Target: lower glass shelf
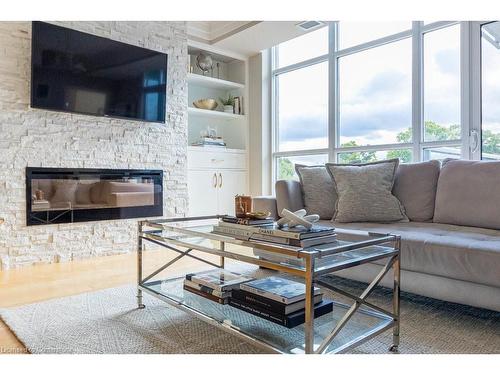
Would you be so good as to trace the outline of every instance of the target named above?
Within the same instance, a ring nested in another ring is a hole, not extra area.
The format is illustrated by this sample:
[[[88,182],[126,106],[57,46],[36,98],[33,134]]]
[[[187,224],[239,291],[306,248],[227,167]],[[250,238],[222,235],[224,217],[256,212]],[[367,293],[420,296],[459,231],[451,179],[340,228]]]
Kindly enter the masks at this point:
[[[183,285],[184,277],[174,279],[151,281],[140,285],[142,290],[170,304],[192,313],[208,322],[222,327],[236,334],[240,334],[251,341],[262,344],[268,349],[283,353],[303,353],[305,337],[303,324],[291,329],[282,326],[228,305],[223,305],[192,293],[184,290]],[[342,352],[391,327],[394,322],[391,317],[368,309],[360,308],[347,323],[326,350],[327,353]],[[336,301],[333,294],[323,287],[324,298],[335,300],[332,312],[315,319],[314,324],[314,344],[315,348],[319,346],[347,311],[350,306]]]

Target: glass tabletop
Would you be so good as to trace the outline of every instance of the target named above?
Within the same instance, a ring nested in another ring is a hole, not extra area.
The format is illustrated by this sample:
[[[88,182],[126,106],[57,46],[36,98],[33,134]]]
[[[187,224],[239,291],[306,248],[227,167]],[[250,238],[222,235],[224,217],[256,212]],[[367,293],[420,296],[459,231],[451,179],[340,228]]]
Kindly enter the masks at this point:
[[[336,230],[337,239],[332,243],[304,248],[278,244],[257,240],[238,238],[212,232],[218,220],[197,220],[177,222],[166,222],[160,220],[144,222],[142,237],[160,243],[167,243],[171,245],[183,247],[223,256],[252,263],[251,259],[258,259],[304,272],[306,265],[306,258],[314,258],[314,269],[316,273],[323,273],[332,272],[384,258],[390,257],[398,253],[395,243],[397,236],[386,234],[377,234],[359,231]]]

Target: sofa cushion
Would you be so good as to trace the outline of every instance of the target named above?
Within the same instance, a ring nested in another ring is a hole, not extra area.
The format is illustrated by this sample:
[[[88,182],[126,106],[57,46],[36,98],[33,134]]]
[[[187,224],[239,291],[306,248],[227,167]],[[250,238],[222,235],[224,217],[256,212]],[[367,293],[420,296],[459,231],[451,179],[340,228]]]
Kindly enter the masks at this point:
[[[440,162],[436,160],[426,162],[407,164],[400,164],[397,170],[394,185],[392,192],[404,206],[406,214],[411,221],[423,222],[432,220],[434,213],[434,206],[435,202],[437,185],[440,171]]]
[[[434,222],[478,227],[496,229],[500,229],[500,161],[478,161],[456,160],[446,159],[443,163],[438,182],[435,207]]]
[[[395,173],[399,163],[399,159],[392,159],[373,163],[363,164],[338,164],[326,163],[327,168],[333,180],[335,190],[338,197],[333,218],[336,222],[391,222],[404,220],[408,221],[401,203],[392,193],[394,183]]]
[[[443,224],[410,222],[406,223],[379,224],[369,223],[335,224],[336,228],[386,233],[400,234],[402,238],[401,249],[401,269],[434,275],[492,286],[500,288],[500,231],[481,228],[459,226]],[[360,232],[352,232],[349,237],[356,239],[365,238]],[[324,225],[328,225],[328,221],[320,221]],[[374,263],[384,264],[383,260]]]
[[[296,211],[304,208],[301,185],[299,181],[291,180],[277,180],[275,186],[276,195],[277,203],[277,212],[279,216],[283,209],[287,209],[291,211]]]
[[[302,189],[304,207],[308,214],[318,214],[321,219],[331,219],[334,215],[335,206],[337,199],[337,195],[334,188],[332,179],[327,170],[326,166],[308,166],[296,164],[295,167],[296,172],[299,177]]]

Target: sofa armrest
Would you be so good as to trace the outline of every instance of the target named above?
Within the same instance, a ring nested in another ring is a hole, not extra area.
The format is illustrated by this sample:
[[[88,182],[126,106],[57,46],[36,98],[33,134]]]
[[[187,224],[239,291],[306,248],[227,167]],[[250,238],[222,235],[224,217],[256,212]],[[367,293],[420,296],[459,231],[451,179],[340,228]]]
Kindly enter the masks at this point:
[[[304,208],[304,205],[302,193],[302,188],[300,182],[295,180],[278,180],[275,185],[277,204],[277,212],[281,213],[283,209],[287,209],[293,212]]]
[[[276,198],[271,196],[259,196],[253,198],[253,211],[259,211],[270,212],[272,217],[274,218],[278,218],[277,209]]]

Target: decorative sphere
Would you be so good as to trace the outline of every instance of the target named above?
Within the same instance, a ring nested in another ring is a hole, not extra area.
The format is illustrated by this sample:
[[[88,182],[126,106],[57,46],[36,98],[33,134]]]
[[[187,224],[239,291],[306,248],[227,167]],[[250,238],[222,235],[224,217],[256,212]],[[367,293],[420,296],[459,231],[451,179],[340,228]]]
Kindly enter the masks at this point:
[[[197,65],[203,72],[207,72],[211,69],[213,65],[213,61],[210,55],[206,55],[202,53],[198,54],[196,59]]]

